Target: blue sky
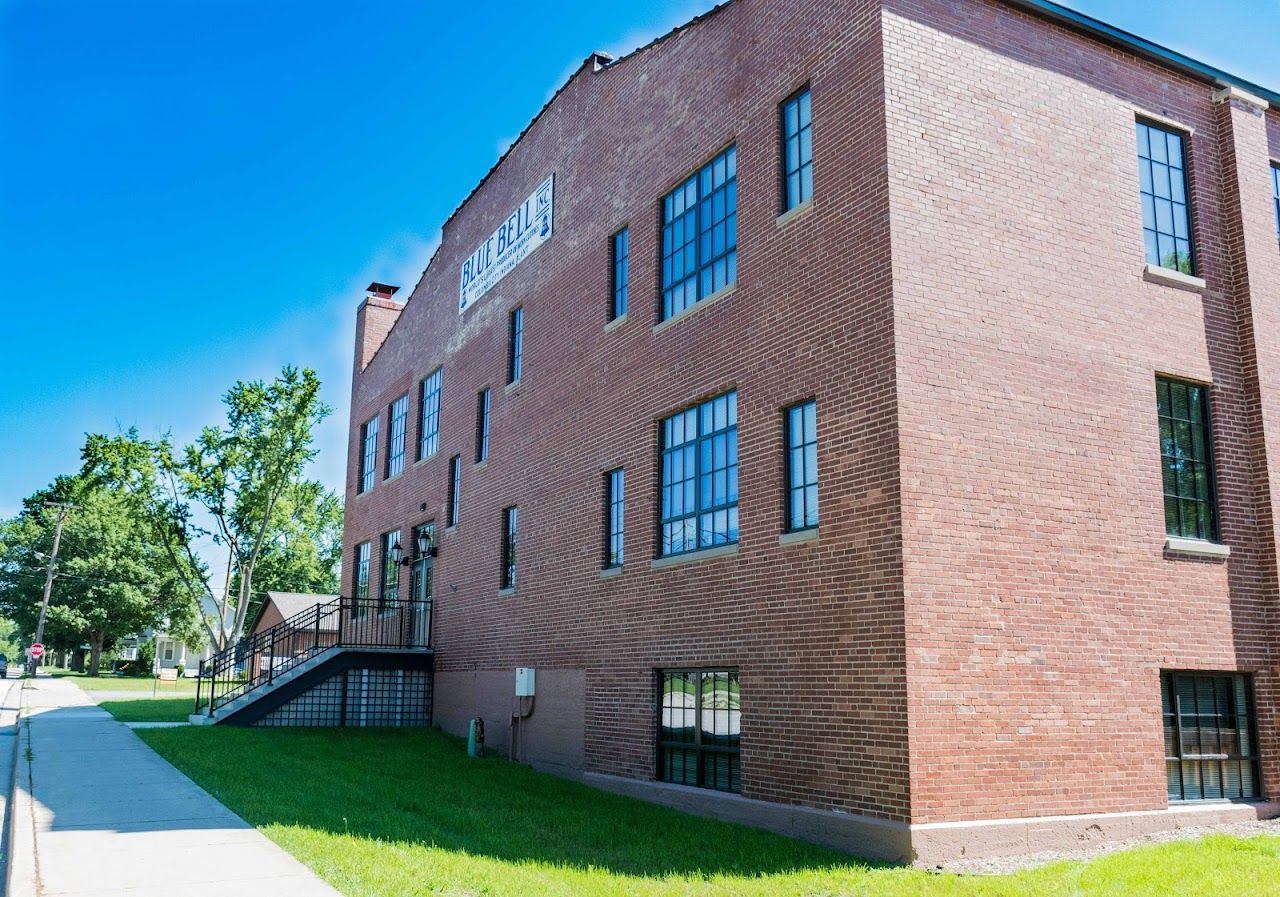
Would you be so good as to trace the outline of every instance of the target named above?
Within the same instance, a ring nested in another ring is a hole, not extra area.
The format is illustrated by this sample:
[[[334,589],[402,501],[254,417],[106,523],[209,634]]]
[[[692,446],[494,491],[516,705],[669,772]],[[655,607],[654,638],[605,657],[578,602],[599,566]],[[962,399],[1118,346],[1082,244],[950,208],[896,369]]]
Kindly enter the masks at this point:
[[[0,516],[14,513],[24,496],[75,465],[84,432],[137,426],[150,436],[168,428],[181,440],[220,417],[219,395],[237,378],[269,377],[286,363],[317,368],[336,413],[321,429],[315,475],[341,488],[355,306],[372,279],[413,287],[437,240],[440,225],[563,80],[593,48],[625,53],[713,4],[675,0],[478,4],[153,0],[88,1],[0,0],[0,268],[7,308],[0,334]],[[1202,3],[1078,0],[1075,8],[1271,87],[1280,88],[1280,59],[1274,51],[1280,8],[1276,0],[1216,4],[1208,16]]]

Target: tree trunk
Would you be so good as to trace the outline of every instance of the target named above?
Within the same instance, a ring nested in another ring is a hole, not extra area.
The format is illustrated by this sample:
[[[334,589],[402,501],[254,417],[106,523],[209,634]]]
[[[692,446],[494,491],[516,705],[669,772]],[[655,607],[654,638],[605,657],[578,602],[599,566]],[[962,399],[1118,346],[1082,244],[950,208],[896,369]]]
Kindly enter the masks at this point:
[[[99,677],[101,656],[103,648],[105,633],[99,631],[91,633],[90,642],[91,647],[90,651],[89,666],[87,674],[90,677]]]
[[[78,648],[72,651],[70,667],[73,672],[84,673],[85,669],[85,653],[83,649]]]

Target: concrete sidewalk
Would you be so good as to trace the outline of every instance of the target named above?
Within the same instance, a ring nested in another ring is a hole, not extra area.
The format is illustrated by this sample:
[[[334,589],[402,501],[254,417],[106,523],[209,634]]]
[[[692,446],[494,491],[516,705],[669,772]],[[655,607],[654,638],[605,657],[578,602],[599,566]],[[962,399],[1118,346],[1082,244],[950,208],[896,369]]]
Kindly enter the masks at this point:
[[[174,897],[222,897],[234,893],[269,893],[277,897],[337,897],[338,892],[154,753],[126,726],[117,722],[70,682],[41,677],[26,684],[14,794],[9,897]]]

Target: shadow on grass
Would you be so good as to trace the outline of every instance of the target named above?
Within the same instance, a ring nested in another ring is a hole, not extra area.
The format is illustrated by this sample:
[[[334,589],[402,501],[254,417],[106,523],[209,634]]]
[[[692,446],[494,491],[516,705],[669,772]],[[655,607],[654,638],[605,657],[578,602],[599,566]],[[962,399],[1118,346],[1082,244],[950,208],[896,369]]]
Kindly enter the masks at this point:
[[[160,697],[150,698],[99,701],[99,706],[121,722],[185,722],[192,711],[192,700],[188,697]]]
[[[875,866],[828,849],[741,826],[700,818],[547,775],[497,758],[469,759],[462,741],[434,730],[271,730],[222,728],[153,730],[139,733],[154,749],[251,824],[295,826],[392,842],[408,842],[507,861],[561,864],[643,877],[724,874],[750,877],[830,868],[867,869]]]

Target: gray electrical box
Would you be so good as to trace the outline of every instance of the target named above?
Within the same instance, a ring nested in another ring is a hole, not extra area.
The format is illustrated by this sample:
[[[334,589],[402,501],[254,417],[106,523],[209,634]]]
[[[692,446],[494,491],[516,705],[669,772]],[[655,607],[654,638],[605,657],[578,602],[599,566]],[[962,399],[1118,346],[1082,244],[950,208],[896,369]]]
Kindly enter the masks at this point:
[[[528,667],[520,667],[515,669],[515,693],[517,697],[533,697],[535,693],[535,669]]]

